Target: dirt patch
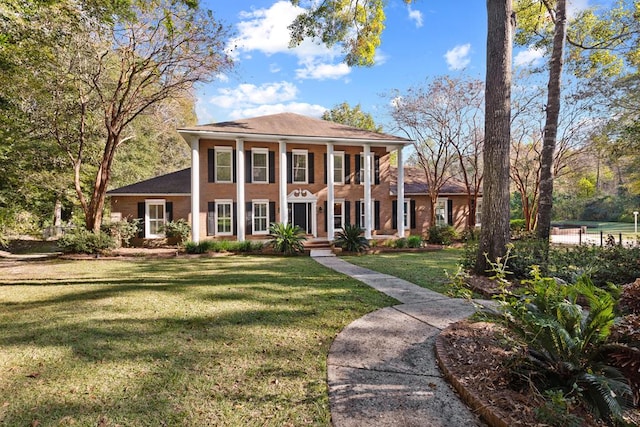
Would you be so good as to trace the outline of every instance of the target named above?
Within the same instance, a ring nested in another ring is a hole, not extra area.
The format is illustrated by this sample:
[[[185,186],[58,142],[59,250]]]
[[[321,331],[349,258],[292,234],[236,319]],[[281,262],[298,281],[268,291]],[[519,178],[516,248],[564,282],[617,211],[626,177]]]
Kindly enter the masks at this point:
[[[441,333],[438,339],[438,354],[444,371],[450,375],[452,384],[462,387],[461,395],[467,400],[476,400],[475,404],[467,402],[490,421],[493,426],[546,426],[537,419],[534,411],[542,405],[542,399],[528,386],[516,382],[509,369],[509,364],[521,355],[522,350],[515,345],[505,328],[494,323],[480,322],[472,323],[467,320],[452,325]],[[584,408],[577,406],[572,408],[572,414],[583,418],[582,426],[605,426],[606,424],[593,418]],[[635,410],[628,413],[632,423],[640,424],[640,411]]]

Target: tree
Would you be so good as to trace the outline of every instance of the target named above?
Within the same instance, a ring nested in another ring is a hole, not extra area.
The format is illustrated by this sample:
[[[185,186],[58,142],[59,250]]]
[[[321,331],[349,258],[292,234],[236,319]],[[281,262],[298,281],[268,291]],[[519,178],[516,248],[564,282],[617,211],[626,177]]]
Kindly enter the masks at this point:
[[[382,132],[382,126],[376,125],[374,120],[371,114],[362,111],[359,103],[353,108],[346,102],[344,102],[324,112],[321,118],[324,120],[330,121],[358,128],[375,132]]]
[[[512,38],[515,24],[511,0],[487,0],[488,31],[487,42],[487,57],[485,91],[485,137],[483,157],[484,171],[481,233],[475,269],[478,274],[486,274],[490,263],[505,255],[507,245],[510,239],[509,221],[510,219],[509,162],[511,109],[511,82]]]
[[[486,91],[489,95],[485,101],[485,148],[483,159],[485,167],[483,189],[483,224],[481,236],[479,261],[476,265],[481,274],[487,270],[487,264],[483,252],[487,253],[488,258],[492,261],[506,252],[506,245],[509,239],[509,131],[512,36],[515,25],[512,9],[512,0],[487,0],[488,22]],[[291,46],[297,45],[306,38],[317,37],[325,44],[332,45],[342,41],[346,53],[345,60],[350,65],[373,65],[375,49],[379,46],[385,18],[383,0],[355,0],[345,1],[323,0],[318,2],[307,1],[309,8],[297,17],[291,26]],[[293,4],[299,5],[301,0],[291,0]],[[406,4],[412,0],[404,0]]]
[[[468,196],[469,227],[475,226],[475,196],[479,192],[482,178],[479,157],[482,140],[482,134],[478,130],[478,121],[482,119],[483,87],[482,83],[476,80],[444,76],[435,78],[424,87],[411,88],[405,93],[395,92],[392,96],[392,107],[391,114],[399,129],[414,141],[416,162],[424,171],[431,203],[431,218],[435,218],[436,201],[444,185],[458,172],[466,187]]]
[[[70,19],[52,21],[52,33],[58,34],[64,43],[49,46],[50,59],[46,66],[40,61],[26,64],[25,71],[33,90],[21,94],[19,85],[15,85],[16,90],[12,95],[32,121],[48,131],[47,137],[60,147],[73,168],[75,191],[84,213],[86,227],[97,232],[101,224],[107,189],[112,178],[114,159],[122,145],[136,140],[135,125],[143,116],[156,113],[174,99],[187,96],[195,83],[208,80],[232,64],[223,50],[228,31],[214,19],[212,14],[184,4],[162,0],[132,4],[128,13],[114,16],[111,20],[102,20],[85,13],[81,5],[61,0],[55,7],[65,6]]]

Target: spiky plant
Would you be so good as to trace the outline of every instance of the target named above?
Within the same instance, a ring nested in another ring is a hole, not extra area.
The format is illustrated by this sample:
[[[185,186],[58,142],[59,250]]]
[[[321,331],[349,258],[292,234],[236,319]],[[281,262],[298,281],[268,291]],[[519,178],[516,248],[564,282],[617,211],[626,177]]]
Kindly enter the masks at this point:
[[[270,224],[270,232],[269,236],[271,239],[269,242],[269,246],[273,247],[275,251],[288,255],[291,255],[304,252],[304,242],[306,239],[304,232],[299,226],[290,224],[276,223]]]
[[[338,233],[334,243],[344,250],[352,252],[361,252],[369,247],[369,241],[363,236],[364,230],[356,225],[350,225],[346,224]]]
[[[520,368],[541,390],[561,390],[565,395],[579,397],[590,407],[595,415],[608,420],[620,419],[625,408],[630,405],[632,393],[628,381],[606,356],[611,349],[606,342],[615,318],[614,309],[615,301],[609,293],[595,286],[588,277],[582,276],[574,286],[568,286],[553,279],[541,277],[538,269],[533,269],[532,279],[527,282],[531,290],[523,297],[505,302],[505,316],[511,327],[524,341],[527,347],[527,356]],[[578,297],[587,302],[587,310],[577,303]]]

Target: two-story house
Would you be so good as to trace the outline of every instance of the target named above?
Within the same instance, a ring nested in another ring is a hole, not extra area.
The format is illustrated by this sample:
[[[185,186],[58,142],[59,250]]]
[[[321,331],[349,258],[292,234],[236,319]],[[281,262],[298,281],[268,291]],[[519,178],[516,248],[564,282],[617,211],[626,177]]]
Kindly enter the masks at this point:
[[[424,194],[405,197],[404,161],[402,148],[411,143],[408,139],[386,134],[367,131],[331,122],[288,113],[197,126],[177,130],[191,147],[192,163],[190,168],[110,191],[112,219],[129,217],[143,219],[145,238],[162,237],[161,226],[167,221],[183,218],[191,223],[193,241],[204,239],[265,239],[273,222],[291,223],[300,226],[308,235],[331,240],[344,224],[356,224],[363,228],[367,238],[377,235],[405,236],[410,233],[423,234],[433,222],[426,213],[430,211],[415,202],[427,203]],[[466,198],[462,197],[455,206],[451,197],[442,208],[442,213],[451,225],[464,215]],[[392,152],[396,159],[394,166],[389,165]]]

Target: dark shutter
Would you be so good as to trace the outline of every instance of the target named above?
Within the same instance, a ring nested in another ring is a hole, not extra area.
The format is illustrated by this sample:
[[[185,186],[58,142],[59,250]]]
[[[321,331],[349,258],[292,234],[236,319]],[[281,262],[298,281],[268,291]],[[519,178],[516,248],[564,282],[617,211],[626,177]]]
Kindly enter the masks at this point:
[[[292,184],[293,174],[292,156],[292,152],[288,152],[286,153],[287,163],[287,182]]]
[[[410,228],[415,230],[416,226],[416,201],[414,200],[410,200]]]
[[[269,216],[268,220],[269,222],[268,227],[269,225],[269,228],[271,223],[275,223],[279,222],[276,220],[276,203],[274,202],[269,202]]]
[[[245,224],[246,234],[253,234],[252,222],[253,212],[253,203],[251,202],[246,202],[245,215],[246,219],[245,220]]]
[[[364,228],[364,224],[361,224],[361,203],[360,201],[356,201],[355,210],[355,224],[357,224],[360,228]]]
[[[232,172],[232,178],[233,183],[236,183],[237,181],[237,173],[236,169],[237,159],[237,153],[235,149],[232,152],[232,162],[231,166]]]
[[[252,151],[250,150],[246,150],[245,153],[245,182],[247,183],[251,183],[252,181]]]
[[[273,151],[269,151],[268,156],[269,177],[269,183],[275,183],[276,181],[276,176],[275,178],[276,173],[275,168],[275,152]]]
[[[350,184],[350,173],[351,175],[350,166],[350,155],[345,153],[344,158],[344,183],[346,184]]]
[[[308,183],[312,184],[315,182],[314,171],[314,153],[308,153],[308,175],[309,173],[308,179]]]
[[[351,225],[350,210],[350,201],[345,201],[344,212],[344,221],[343,221],[345,225]]]
[[[233,227],[232,234],[236,236],[237,236],[237,223],[238,219],[237,214],[237,204],[235,201],[232,205],[232,210],[231,215],[233,223]]]
[[[379,231],[380,227],[380,201],[375,200],[377,201],[374,201],[374,229]]]
[[[328,182],[328,160],[327,155],[325,152],[323,155],[324,177],[324,184],[327,184]]]
[[[145,236],[145,202],[138,202],[137,206],[138,210],[138,230],[137,237],[142,238],[146,237]]]
[[[356,184],[360,184],[361,182],[361,155],[356,153],[355,158],[355,178]]]
[[[207,221],[207,236],[211,236],[215,235],[215,202],[208,202]]]
[[[448,225],[453,225],[453,200],[451,199],[447,199],[447,221]]]
[[[166,202],[165,204],[166,220],[170,222],[173,221],[173,202]]]
[[[392,228],[397,229],[398,229],[397,218],[398,205],[398,201],[397,200],[393,200],[392,203]]]
[[[215,153],[214,149],[208,149],[208,182],[215,182]]]
[[[374,156],[374,174],[375,174],[374,178],[374,182],[375,186],[380,184],[380,156]]]

